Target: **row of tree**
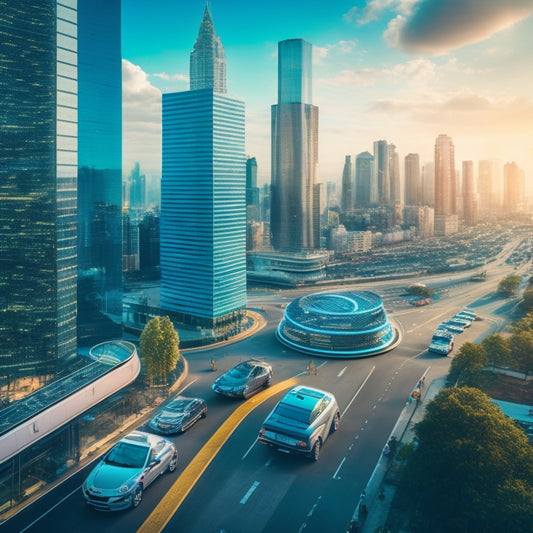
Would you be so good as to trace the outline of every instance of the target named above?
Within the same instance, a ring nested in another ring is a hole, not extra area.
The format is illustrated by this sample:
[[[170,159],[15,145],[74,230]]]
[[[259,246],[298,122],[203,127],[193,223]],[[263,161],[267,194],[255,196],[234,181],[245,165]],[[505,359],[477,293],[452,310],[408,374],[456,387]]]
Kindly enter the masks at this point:
[[[447,533],[451,531],[462,533],[498,533],[505,531],[524,533],[533,531],[533,449],[524,431],[480,390],[488,376],[484,368],[488,365],[510,366],[533,372],[533,313],[530,308],[525,316],[513,324],[510,335],[493,334],[485,338],[480,345],[468,342],[464,343],[452,361],[448,377],[448,387],[442,390],[427,406],[424,419],[415,426],[416,446],[408,457],[398,495],[400,505],[409,511],[410,518],[409,529],[415,532]]]

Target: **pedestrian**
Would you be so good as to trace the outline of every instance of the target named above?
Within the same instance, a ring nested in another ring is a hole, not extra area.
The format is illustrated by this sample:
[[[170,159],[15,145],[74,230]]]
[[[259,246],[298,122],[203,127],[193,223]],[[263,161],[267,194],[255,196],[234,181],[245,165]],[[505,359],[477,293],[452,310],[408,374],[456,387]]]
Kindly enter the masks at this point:
[[[211,369],[212,371],[216,371],[217,369],[216,365],[215,358],[212,358],[210,363]]]
[[[307,366],[307,370],[309,375],[311,375],[312,374],[317,375],[317,370],[315,365],[313,361],[311,360],[310,360],[308,365]]]

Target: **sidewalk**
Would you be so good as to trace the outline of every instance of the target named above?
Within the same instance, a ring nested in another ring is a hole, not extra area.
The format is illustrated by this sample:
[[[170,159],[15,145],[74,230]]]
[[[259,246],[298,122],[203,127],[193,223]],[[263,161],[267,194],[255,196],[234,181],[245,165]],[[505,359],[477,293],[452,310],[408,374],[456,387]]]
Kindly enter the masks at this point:
[[[396,488],[395,478],[398,473],[393,473],[391,468],[394,461],[390,456],[382,454],[368,482],[363,495],[357,505],[350,524],[347,533],[375,533],[384,527],[393,499]],[[417,401],[410,396],[392,431],[388,442],[393,444],[396,439],[396,451],[402,446],[413,441],[414,437],[414,425],[423,418],[426,406],[438,393],[445,386],[446,377],[435,378],[427,387],[421,387],[421,400]]]

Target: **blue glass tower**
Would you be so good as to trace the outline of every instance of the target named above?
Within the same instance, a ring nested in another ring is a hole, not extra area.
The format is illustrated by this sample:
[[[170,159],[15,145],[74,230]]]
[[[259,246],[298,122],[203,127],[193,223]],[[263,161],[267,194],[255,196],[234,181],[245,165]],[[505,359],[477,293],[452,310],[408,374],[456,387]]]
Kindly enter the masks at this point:
[[[81,338],[86,338],[89,344],[121,336],[122,296],[122,84],[121,31],[121,0],[78,0],[78,81],[79,101],[78,124],[78,261],[79,265],[78,296],[78,330]],[[114,321],[107,319],[106,315],[115,315]]]
[[[210,328],[237,321],[246,308],[246,209],[245,201],[246,175],[244,102],[225,93],[225,69],[219,64],[224,51],[215,33],[209,10],[206,8],[194,51],[191,55],[191,88],[198,87],[196,73],[213,72],[211,86],[182,92],[164,94],[162,102],[162,165],[160,234],[161,258],[161,308],[180,322]],[[217,63],[202,66],[198,62]]]
[[[53,374],[77,352],[76,318],[77,254],[77,219],[76,214],[78,154],[78,35],[76,0],[1,0],[0,5],[0,62],[3,66],[0,84],[0,375],[16,378],[22,375],[40,375]]]
[[[278,104],[272,106],[272,123],[271,130],[272,148],[271,153],[272,165],[271,234],[273,247],[279,251],[296,253],[320,248],[320,234],[316,223],[318,216],[313,201],[313,197],[318,161],[318,108],[311,103],[312,61],[312,45],[301,39],[290,39],[278,43]]]

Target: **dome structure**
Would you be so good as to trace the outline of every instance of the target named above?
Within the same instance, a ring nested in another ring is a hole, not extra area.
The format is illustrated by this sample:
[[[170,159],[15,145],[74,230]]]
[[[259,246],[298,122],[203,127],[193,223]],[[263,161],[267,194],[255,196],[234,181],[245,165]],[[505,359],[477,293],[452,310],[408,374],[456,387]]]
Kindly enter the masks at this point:
[[[302,296],[294,300],[286,307],[284,316],[277,329],[277,336],[282,343],[301,352],[327,357],[339,357],[350,358],[370,356],[390,350],[397,345],[398,335],[387,317],[381,297],[374,293],[367,291],[343,290],[345,291],[323,292]]]

